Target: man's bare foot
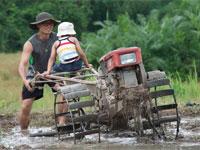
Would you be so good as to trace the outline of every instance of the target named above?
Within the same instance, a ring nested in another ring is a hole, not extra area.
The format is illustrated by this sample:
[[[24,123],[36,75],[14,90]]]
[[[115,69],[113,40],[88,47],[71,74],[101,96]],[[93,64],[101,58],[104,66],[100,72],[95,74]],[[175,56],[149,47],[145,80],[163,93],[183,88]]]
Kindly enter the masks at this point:
[[[29,130],[27,129],[21,129],[22,136],[23,135],[28,135],[29,134]]]

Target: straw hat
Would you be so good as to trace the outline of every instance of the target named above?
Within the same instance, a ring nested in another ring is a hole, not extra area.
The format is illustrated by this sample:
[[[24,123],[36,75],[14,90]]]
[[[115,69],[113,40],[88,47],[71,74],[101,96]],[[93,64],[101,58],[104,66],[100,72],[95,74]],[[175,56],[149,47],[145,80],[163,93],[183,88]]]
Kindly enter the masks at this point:
[[[54,19],[53,15],[49,14],[51,13],[44,12],[39,13],[36,17],[36,18],[35,22],[30,23],[29,27],[30,25],[30,28],[35,29],[37,29],[37,24],[50,20],[52,20],[54,23],[54,25],[59,23],[61,21]]]
[[[62,23],[58,25],[58,31],[57,36],[68,35],[75,35],[76,33],[74,29],[74,25],[72,23],[68,22],[62,22]]]

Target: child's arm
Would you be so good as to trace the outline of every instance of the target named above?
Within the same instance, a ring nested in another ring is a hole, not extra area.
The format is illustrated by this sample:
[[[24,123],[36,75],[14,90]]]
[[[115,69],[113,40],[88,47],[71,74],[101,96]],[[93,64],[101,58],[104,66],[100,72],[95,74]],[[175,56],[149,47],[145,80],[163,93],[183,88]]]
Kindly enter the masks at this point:
[[[79,55],[83,61],[86,67],[88,67],[88,68],[92,66],[88,63],[88,62],[87,58],[85,54],[81,48],[79,41],[78,42],[77,38],[73,37],[74,42],[76,47],[76,49]]]

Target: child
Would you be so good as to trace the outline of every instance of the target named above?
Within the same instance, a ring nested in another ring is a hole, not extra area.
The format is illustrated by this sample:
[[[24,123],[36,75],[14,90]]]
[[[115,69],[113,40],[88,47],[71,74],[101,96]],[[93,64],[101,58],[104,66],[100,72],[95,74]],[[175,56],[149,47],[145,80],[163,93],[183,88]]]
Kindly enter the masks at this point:
[[[81,50],[80,44],[76,37],[73,36],[76,34],[76,33],[74,29],[74,25],[72,23],[68,22],[63,22],[58,25],[58,34],[57,32],[58,40],[53,44],[52,48],[51,55],[48,62],[47,71],[42,74],[45,75],[50,74],[53,65],[53,70],[53,71],[58,72],[68,72],[73,71],[80,70],[82,66],[82,60],[87,68],[91,67],[91,64],[89,64],[85,54],[82,49]],[[60,63],[58,64],[52,65],[55,63],[57,55],[58,55]]]

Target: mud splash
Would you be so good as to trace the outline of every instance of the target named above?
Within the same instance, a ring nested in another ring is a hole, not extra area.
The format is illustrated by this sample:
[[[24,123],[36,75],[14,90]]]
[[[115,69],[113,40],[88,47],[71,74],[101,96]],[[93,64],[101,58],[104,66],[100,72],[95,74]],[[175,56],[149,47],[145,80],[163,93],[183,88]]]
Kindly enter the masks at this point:
[[[12,127],[8,130],[0,130],[0,149],[67,149],[83,149],[87,150],[94,149],[109,149],[113,150],[130,149],[142,150],[143,149],[155,150],[160,149],[182,149],[187,150],[191,149],[195,150],[199,149],[200,145],[200,117],[185,117],[181,119],[179,138],[178,140],[171,140],[167,141],[159,140],[154,141],[147,137],[141,138],[137,138],[134,132],[128,131],[119,132],[115,132],[107,134],[101,134],[101,143],[97,143],[98,135],[91,135],[87,136],[82,140],[75,145],[74,144],[72,138],[71,140],[59,141],[57,137],[29,137],[29,135],[25,133],[20,132],[19,126],[9,126]],[[52,130],[51,127],[31,127],[29,130],[30,133],[35,133],[43,131],[47,131]],[[174,124],[171,124],[170,129],[171,136],[175,136]]]

